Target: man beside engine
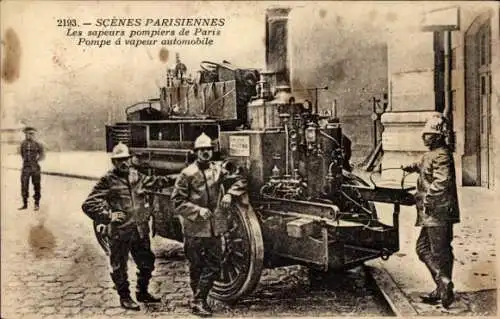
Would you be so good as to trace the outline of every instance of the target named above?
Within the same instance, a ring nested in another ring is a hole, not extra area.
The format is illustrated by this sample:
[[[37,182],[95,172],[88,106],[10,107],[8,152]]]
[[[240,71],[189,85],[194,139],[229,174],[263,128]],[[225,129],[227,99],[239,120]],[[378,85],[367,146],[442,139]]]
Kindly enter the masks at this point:
[[[231,174],[223,165],[213,161],[213,148],[211,138],[204,133],[195,140],[194,148],[197,158],[194,162],[183,170],[176,181],[172,195],[172,200],[176,210],[176,214],[181,217],[183,229],[185,254],[189,262],[190,284],[193,294],[193,299],[191,307],[194,314],[202,316],[209,316],[213,313],[207,303],[207,298],[215,280],[220,272],[220,259],[222,252],[222,235],[228,231],[228,209],[234,199],[246,193],[247,181],[238,173]],[[226,189],[225,193],[218,204],[218,199],[222,194],[220,189]]]
[[[114,147],[111,157],[114,168],[101,178],[95,186],[82,206],[83,212],[99,225],[98,230],[110,237],[110,263],[112,270],[110,274],[120,298],[120,304],[124,309],[140,310],[139,305],[130,297],[129,284],[127,276],[127,264],[129,252],[138,268],[136,297],[138,302],[153,303],[161,301],[148,292],[148,287],[154,267],[155,257],[150,247],[149,228],[148,222],[150,217],[149,205],[145,191],[162,188],[174,183],[168,177],[147,176],[137,171],[133,166],[128,147],[120,142]]]
[[[446,122],[442,116],[435,116],[427,122],[422,133],[424,145],[429,149],[418,162],[401,168],[408,172],[419,172],[417,183],[416,203],[418,216],[416,226],[421,226],[421,232],[416,244],[416,248],[419,259],[424,262],[431,274],[437,286],[435,290],[420,297],[424,303],[435,304],[441,301],[443,307],[448,308],[454,300],[452,277],[452,271],[454,257],[451,244],[453,237],[453,224],[459,223],[459,210],[453,156],[445,140]]]

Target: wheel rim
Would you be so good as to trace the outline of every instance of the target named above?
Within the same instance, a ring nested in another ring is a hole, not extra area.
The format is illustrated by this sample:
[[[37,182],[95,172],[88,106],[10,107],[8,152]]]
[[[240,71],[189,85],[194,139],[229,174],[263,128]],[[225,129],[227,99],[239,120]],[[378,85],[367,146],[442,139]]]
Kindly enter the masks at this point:
[[[223,242],[224,253],[221,265],[221,271],[215,282],[210,294],[214,298],[225,301],[233,301],[253,291],[259,281],[263,267],[264,248],[261,230],[256,216],[251,206],[236,205],[232,210],[229,226],[230,230],[227,236],[224,237]]]

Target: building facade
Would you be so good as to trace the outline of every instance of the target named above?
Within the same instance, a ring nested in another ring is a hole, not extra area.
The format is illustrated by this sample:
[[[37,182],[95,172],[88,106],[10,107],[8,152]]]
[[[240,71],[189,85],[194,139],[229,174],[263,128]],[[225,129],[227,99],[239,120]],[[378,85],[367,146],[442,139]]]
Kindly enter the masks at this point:
[[[267,44],[266,49],[266,66],[269,71],[277,72],[278,83],[291,86],[297,101],[310,100],[313,104],[318,103],[319,113],[335,112],[343,124],[344,131],[352,141],[353,147],[352,161],[359,164],[369,155],[380,139],[380,127],[374,128],[377,124],[372,118],[374,98],[381,100],[387,92],[387,43],[379,36],[381,31],[375,26],[368,26],[360,22],[370,21],[368,13],[340,11],[341,5],[328,3],[322,6],[308,6],[289,8],[270,8],[265,12],[268,26],[266,33]],[[314,88],[319,88],[316,95]]]
[[[497,3],[463,4],[447,8],[438,8],[443,4],[436,4],[437,8],[427,10],[424,22],[416,18],[412,27],[396,32],[389,42],[388,65],[390,93],[390,111],[383,115],[382,120],[384,126],[383,141],[384,156],[382,162],[382,168],[396,167],[416,159],[425,149],[420,137],[420,132],[427,119],[437,111],[447,114],[452,122],[455,135],[455,161],[458,186],[477,186],[492,189],[499,189],[500,163],[499,145],[500,122],[500,7]]]

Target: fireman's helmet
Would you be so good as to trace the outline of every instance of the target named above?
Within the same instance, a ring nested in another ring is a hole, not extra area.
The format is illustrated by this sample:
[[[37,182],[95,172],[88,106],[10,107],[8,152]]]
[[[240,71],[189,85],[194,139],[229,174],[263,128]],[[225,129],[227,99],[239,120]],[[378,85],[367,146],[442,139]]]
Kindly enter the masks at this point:
[[[111,156],[111,159],[117,159],[130,158],[131,156],[129,152],[129,148],[124,144],[120,141],[113,149]]]
[[[435,116],[437,117],[433,117],[427,121],[422,132],[422,135],[427,134],[439,134],[444,135],[446,130],[445,123],[443,117],[441,117]]]
[[[203,133],[195,140],[194,145],[194,150],[202,148],[213,148],[212,141],[209,136],[204,133]]]

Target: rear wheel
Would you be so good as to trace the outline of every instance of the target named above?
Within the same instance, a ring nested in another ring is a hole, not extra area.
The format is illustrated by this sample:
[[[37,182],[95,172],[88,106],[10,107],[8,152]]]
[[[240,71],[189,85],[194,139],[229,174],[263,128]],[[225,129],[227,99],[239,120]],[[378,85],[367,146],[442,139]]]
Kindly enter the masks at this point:
[[[224,301],[234,301],[253,291],[259,281],[263,267],[264,249],[263,239],[260,226],[256,215],[251,205],[237,204],[233,206],[230,217],[228,234],[224,236],[223,245],[224,250],[219,277],[215,282],[210,294],[213,298]]]

